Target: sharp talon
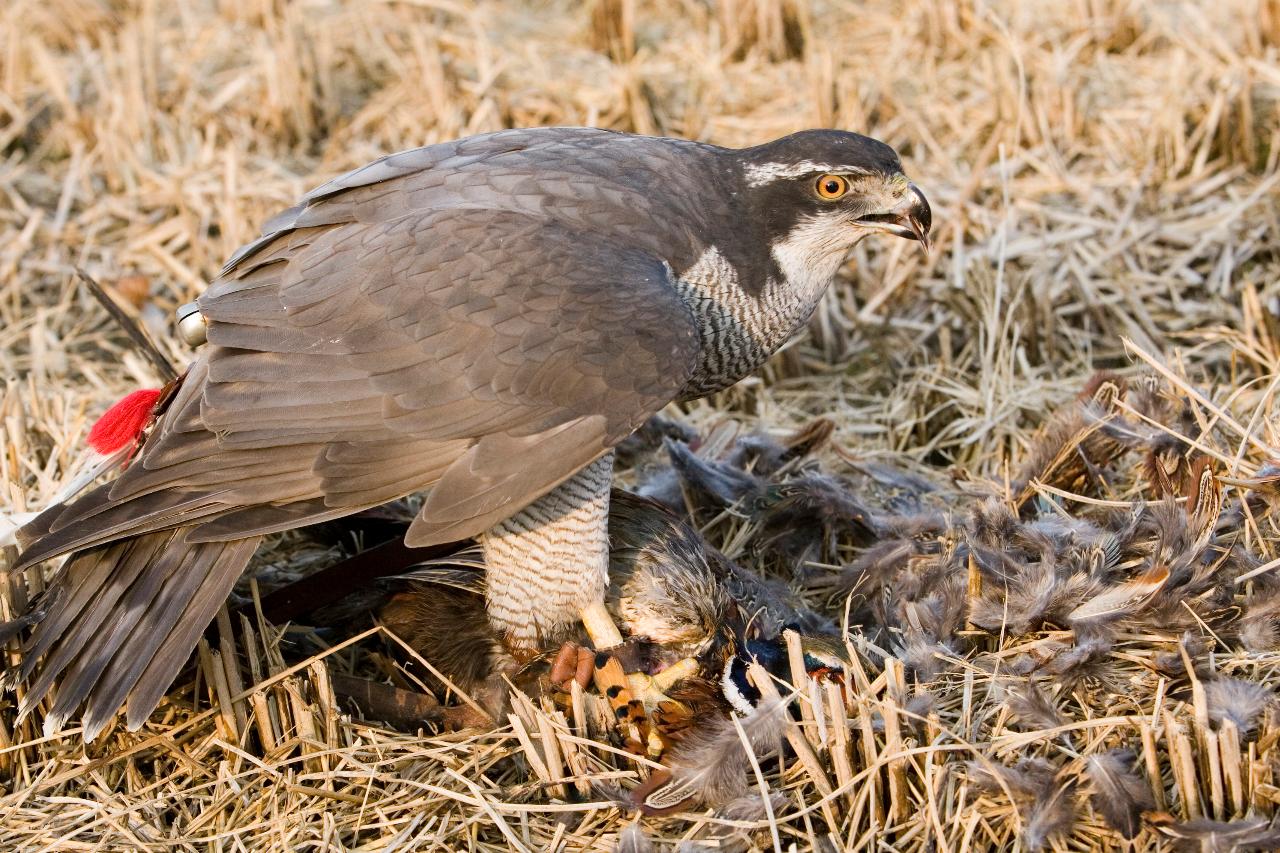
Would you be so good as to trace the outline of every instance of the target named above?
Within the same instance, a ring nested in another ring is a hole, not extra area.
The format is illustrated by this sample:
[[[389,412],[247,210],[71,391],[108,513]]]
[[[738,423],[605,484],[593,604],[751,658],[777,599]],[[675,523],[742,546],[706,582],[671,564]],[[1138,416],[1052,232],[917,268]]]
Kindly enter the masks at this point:
[[[581,615],[583,625],[596,652],[580,649],[571,663],[566,645],[561,647],[553,667],[553,681],[558,685],[573,677],[585,688],[589,679],[593,680],[600,694],[607,698],[629,749],[633,747],[652,756],[660,756],[666,747],[665,739],[651,718],[660,708],[667,717],[677,717],[689,709],[666,695],[665,691],[681,680],[697,673],[698,665],[692,658],[686,658],[667,668],[655,678],[638,671],[628,673],[618,657],[627,657],[633,668],[639,669],[638,648],[625,646],[622,637],[603,602],[594,602],[583,609]]]
[[[627,678],[631,693],[642,703],[647,715],[651,715],[660,708],[666,706],[673,709],[684,709],[684,705],[666,695],[663,689],[675,683],[681,678],[677,678],[665,683],[660,681],[658,677],[652,677],[642,673],[629,673]]]
[[[699,668],[697,661],[692,658],[685,658],[680,660],[653,676],[653,684],[660,691],[668,690],[680,681],[697,674]]]
[[[688,709],[674,701],[660,702],[651,717],[659,728],[665,730],[679,726],[688,713]]]

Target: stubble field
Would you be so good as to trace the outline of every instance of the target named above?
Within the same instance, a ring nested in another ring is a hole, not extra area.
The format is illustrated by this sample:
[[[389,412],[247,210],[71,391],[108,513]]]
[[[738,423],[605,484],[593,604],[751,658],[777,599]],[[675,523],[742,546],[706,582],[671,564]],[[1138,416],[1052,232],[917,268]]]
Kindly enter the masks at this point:
[[[1280,794],[1279,530],[1266,462],[1280,453],[1280,2],[1003,2],[780,0],[596,0],[592,2],[8,0],[0,19],[0,513],[38,511],[77,469],[91,421],[122,393],[159,384],[153,368],[84,289],[75,267],[103,282],[179,364],[190,358],[169,322],[265,220],[319,182],[388,152],[510,126],[587,125],[748,146],[807,126],[855,129],[892,143],[934,207],[935,250],[926,257],[905,241],[866,241],[857,247],[802,338],[741,386],[673,413],[703,432],[724,435],[725,422],[782,436],[821,416],[833,423],[832,439],[807,463],[839,478],[884,517],[901,512],[902,490],[946,517],[939,532],[899,535],[911,554],[890,567],[872,537],[841,534],[796,565],[766,546],[769,520],[735,508],[700,507],[695,520],[730,557],[783,576],[836,617],[866,604],[849,637],[854,672],[803,721],[812,755],[763,765],[758,814],[693,813],[639,823],[647,842],[715,849],[1172,849],[1176,843],[1266,846]],[[634,786],[643,764],[577,736],[577,725],[531,703],[492,729],[408,734],[362,720],[335,697],[330,672],[367,672],[377,631],[344,639],[282,637],[277,626],[235,616],[139,733],[115,728],[87,748],[74,732],[44,738],[38,715],[18,723],[12,692],[0,698],[0,848],[8,850],[609,850],[635,817],[611,803],[602,785]],[[1117,563],[1082,579],[1063,553],[1039,553],[1016,535],[1001,569],[953,560],[959,541],[977,555],[993,505],[1116,532],[1138,515]],[[1093,757],[1134,751],[1121,777],[1147,789],[1130,843],[1099,805],[1107,771]],[[289,573],[334,560],[341,548],[292,536],[262,556],[258,569]],[[1100,369],[1123,377],[1100,417],[1076,398]],[[959,611],[930,599],[928,586],[959,565]],[[1128,430],[1106,454],[1089,442]],[[1109,593],[1112,613],[1078,609]]]

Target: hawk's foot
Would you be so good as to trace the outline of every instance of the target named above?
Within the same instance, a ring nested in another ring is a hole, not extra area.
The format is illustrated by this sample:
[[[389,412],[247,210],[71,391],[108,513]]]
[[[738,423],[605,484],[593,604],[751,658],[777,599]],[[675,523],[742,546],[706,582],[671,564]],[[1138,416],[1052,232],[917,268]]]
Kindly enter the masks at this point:
[[[685,658],[653,675],[644,672],[634,643],[625,643],[603,602],[594,602],[582,609],[581,618],[585,629],[596,651],[593,662],[592,678],[599,692],[607,698],[628,744],[653,756],[660,755],[665,748],[661,720],[686,716],[689,710],[664,692],[681,680],[698,672],[696,660]],[[581,682],[584,668],[580,649],[571,651],[566,644],[558,653],[552,676],[553,683],[568,685],[570,677]]]

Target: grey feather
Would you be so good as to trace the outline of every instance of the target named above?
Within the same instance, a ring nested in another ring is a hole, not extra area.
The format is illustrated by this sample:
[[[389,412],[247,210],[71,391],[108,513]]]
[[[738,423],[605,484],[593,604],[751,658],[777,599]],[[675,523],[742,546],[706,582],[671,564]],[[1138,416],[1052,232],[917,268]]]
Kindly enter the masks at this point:
[[[1094,809],[1104,817],[1109,825],[1128,839],[1134,839],[1141,830],[1141,816],[1144,811],[1154,810],[1156,805],[1150,784],[1134,770],[1135,756],[1131,749],[1114,749],[1107,752],[1094,754],[1086,759],[1085,770],[1093,788],[1090,798]]]
[[[638,825],[632,824],[619,832],[618,839],[615,849],[615,853],[653,853],[655,848],[651,840]]]
[[[1006,704],[1012,714],[1023,724],[1024,730],[1039,730],[1056,728],[1067,721],[1050,697],[1044,692],[1036,681],[1030,679],[1024,684],[1007,690]]]
[[[1220,676],[1207,681],[1204,686],[1210,720],[1218,724],[1227,719],[1234,723],[1240,733],[1251,731],[1262,714],[1277,698],[1274,692],[1262,684],[1235,678]]]
[[[750,759],[746,751],[748,745],[758,761],[777,753],[787,720],[786,703],[775,701],[759,705],[752,714],[737,721],[745,735],[745,745],[733,718],[717,719],[697,728],[665,758],[673,776],[666,785],[649,795],[644,805],[663,809],[692,797],[703,803],[714,804],[727,803],[743,796],[747,790]]]
[[[973,782],[985,790],[998,795],[1007,789],[1012,795],[1023,822],[1023,843],[1031,850],[1041,850],[1052,840],[1067,834],[1074,825],[1076,817],[1073,799],[1076,785],[1074,778],[1063,778],[1058,770],[1043,758],[1022,759],[1012,767],[993,763],[969,762],[968,773]]]
[[[1202,853],[1242,853],[1246,851],[1264,850],[1269,851],[1280,849],[1280,819],[1259,817],[1230,821],[1217,821],[1205,818],[1178,823],[1161,828],[1162,832],[1178,840],[1177,849]]]
[[[50,690],[61,675],[55,702],[43,722],[47,734],[56,732],[79,706],[85,705],[85,738],[90,741],[108,724],[127,695],[131,702],[130,726],[137,728],[154,708],[193,649],[197,635],[208,625],[256,548],[257,539],[202,545],[187,544],[184,529],[149,534],[76,554],[46,591],[42,606],[49,608],[49,617],[34,628],[23,663],[23,673],[34,669],[38,654],[47,653],[44,665],[24,696],[19,713],[28,713]]]

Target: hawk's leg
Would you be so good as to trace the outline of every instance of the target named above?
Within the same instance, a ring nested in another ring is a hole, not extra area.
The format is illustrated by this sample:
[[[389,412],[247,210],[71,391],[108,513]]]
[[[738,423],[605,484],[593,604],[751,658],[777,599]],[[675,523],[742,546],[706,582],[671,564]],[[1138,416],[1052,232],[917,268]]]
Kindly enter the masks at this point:
[[[608,515],[613,456],[610,451],[547,494],[480,536],[486,564],[486,595],[489,620],[512,647],[536,650],[564,638],[572,625],[580,619],[597,651],[620,646],[623,640],[604,603],[608,579]],[[661,691],[667,685],[641,673],[626,674],[616,657],[610,656],[601,663],[597,660],[594,675],[599,690],[608,696],[621,721],[638,727],[647,712],[670,700]],[[642,748],[651,738],[633,727],[634,737]],[[574,651],[574,676],[578,675],[578,654]],[[688,674],[684,668],[673,668],[673,673]]]
[[[487,572],[487,608],[492,625],[515,647],[535,649],[566,636],[568,627],[583,618],[595,644],[615,645],[622,640],[603,605],[608,579],[608,515],[613,453],[605,454],[559,486],[481,536]]]

